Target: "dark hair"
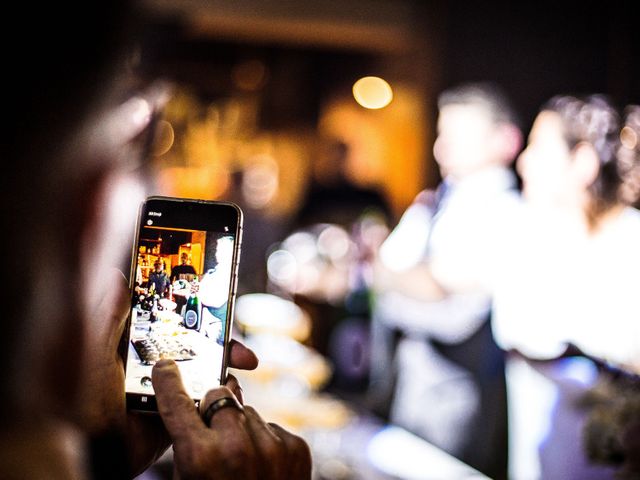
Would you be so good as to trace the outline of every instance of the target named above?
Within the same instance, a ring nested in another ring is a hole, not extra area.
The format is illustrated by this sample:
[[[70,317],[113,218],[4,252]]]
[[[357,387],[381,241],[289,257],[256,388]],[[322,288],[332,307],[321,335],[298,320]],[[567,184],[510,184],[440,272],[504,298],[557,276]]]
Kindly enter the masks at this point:
[[[496,123],[509,123],[519,126],[520,120],[508,97],[501,87],[495,84],[488,82],[479,82],[475,83],[466,83],[448,89],[442,92],[438,98],[438,108],[441,109],[446,106],[451,105],[478,105],[487,109],[492,119]]]
[[[614,206],[625,202],[621,195],[621,186],[625,178],[631,170],[625,167],[624,152],[621,156],[621,143],[620,138],[621,128],[620,115],[610,100],[603,95],[592,95],[584,97],[579,97],[568,95],[560,95],[552,98],[543,106],[542,110],[555,112],[559,115],[563,126],[563,136],[569,148],[573,149],[579,144],[585,142],[592,146],[596,153],[599,160],[600,166],[597,177],[588,188],[590,203],[587,209],[587,217],[592,227],[596,225],[601,217]],[[635,161],[627,162],[633,164],[637,163],[637,157]]]
[[[92,112],[112,86],[110,82],[115,78],[114,71],[122,66],[124,48],[131,38],[129,28],[133,13],[132,2],[125,0],[113,0],[103,3],[56,3],[39,5],[37,15],[30,6],[12,5],[7,13],[7,19],[22,25],[29,39],[20,43],[20,49],[11,54],[7,90],[10,94],[6,105],[9,109],[5,116],[11,119],[7,138],[12,156],[38,156],[52,143],[58,143]]]

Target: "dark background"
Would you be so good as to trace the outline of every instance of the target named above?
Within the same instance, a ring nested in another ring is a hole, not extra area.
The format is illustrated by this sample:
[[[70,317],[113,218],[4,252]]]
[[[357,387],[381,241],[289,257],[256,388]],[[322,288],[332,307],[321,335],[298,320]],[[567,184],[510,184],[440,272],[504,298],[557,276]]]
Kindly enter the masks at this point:
[[[349,88],[359,76],[385,71],[395,78],[411,81],[425,92],[432,129],[436,115],[434,100],[442,89],[465,81],[496,81],[510,94],[521,116],[522,127],[527,132],[541,104],[557,93],[601,93],[609,95],[619,107],[640,100],[640,54],[638,1],[626,0],[603,2],[519,2],[497,1],[460,2],[439,0],[355,0],[351,2],[294,0],[270,1],[245,0],[232,3],[192,0],[181,2],[148,2],[158,14],[156,22],[164,36],[156,30],[143,45],[148,69],[168,75],[195,88],[205,102],[238,94],[231,78],[232,67],[244,59],[260,59],[267,67],[270,76],[261,91],[260,125],[267,130],[296,125],[315,126],[320,105],[333,92]],[[370,35],[370,40],[348,36],[349,24]],[[426,175],[437,175],[436,169],[431,168]],[[435,178],[427,178],[424,183],[432,183]]]
[[[619,105],[640,101],[638,66],[640,60],[638,26],[640,15],[635,1],[596,2],[543,2],[449,2],[444,65],[446,83],[450,84],[471,79],[490,79],[499,82],[511,93],[521,112],[525,127],[529,126],[539,106],[548,98],[558,93],[607,93]]]

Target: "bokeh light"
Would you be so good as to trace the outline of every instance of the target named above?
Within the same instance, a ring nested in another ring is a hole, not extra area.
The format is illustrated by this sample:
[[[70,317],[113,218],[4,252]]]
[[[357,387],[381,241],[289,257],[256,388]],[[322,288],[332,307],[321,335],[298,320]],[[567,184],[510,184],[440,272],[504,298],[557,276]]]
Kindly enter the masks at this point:
[[[369,109],[379,109],[388,105],[393,100],[393,92],[391,87],[383,78],[372,76],[368,76],[360,79],[353,84],[353,94],[356,101],[362,106]]]
[[[158,122],[153,148],[153,153],[155,156],[159,156],[163,155],[169,151],[173,145],[175,137],[174,129],[170,122],[162,120]]]

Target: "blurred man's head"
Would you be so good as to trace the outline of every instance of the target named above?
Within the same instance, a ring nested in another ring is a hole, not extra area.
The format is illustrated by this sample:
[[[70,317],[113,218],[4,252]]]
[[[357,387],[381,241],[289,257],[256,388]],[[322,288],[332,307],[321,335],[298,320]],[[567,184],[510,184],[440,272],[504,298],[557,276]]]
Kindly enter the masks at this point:
[[[439,97],[438,102],[439,112],[437,130],[437,137],[433,147],[434,155],[443,176],[451,176],[458,179],[489,167],[509,165],[513,162],[522,145],[522,135],[514,112],[507,98],[498,87],[490,84],[467,84],[444,91]]]
[[[138,197],[132,201],[129,171],[134,164],[128,142],[148,120],[148,116],[134,117],[140,102],[127,102],[130,93],[126,63],[129,50],[129,20],[133,18],[130,2],[117,0],[109,3],[31,5],[18,2],[8,7],[5,16],[6,22],[29,27],[24,39],[16,44],[16,37],[5,38],[4,45],[13,45],[4,60],[8,73],[3,114],[9,120],[0,183],[3,236],[8,245],[20,245],[20,255],[2,247],[2,264],[12,277],[2,290],[5,322],[0,342],[0,364],[13,366],[1,370],[0,378],[0,409],[15,418],[52,414],[67,417],[77,414],[74,402],[90,315],[101,295],[108,291],[107,270],[124,258],[123,239],[128,239]]]

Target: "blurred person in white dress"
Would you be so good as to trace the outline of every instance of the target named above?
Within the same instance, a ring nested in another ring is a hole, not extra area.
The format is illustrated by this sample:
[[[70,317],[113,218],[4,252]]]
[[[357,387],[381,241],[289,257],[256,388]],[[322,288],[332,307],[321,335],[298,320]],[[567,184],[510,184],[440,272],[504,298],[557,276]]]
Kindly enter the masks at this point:
[[[619,164],[620,123],[616,112],[603,98],[594,96],[583,100],[570,97],[555,97],[541,111],[533,125],[528,144],[518,163],[523,179],[523,191],[528,212],[516,220],[517,241],[511,244],[516,248],[496,284],[494,330],[497,340],[504,348],[517,350],[530,359],[548,359],[561,356],[570,344],[589,354],[607,361],[637,369],[640,358],[640,299],[638,295],[640,264],[640,212],[622,202],[620,186],[625,184],[625,170]],[[575,405],[580,393],[594,384],[598,376],[594,365],[575,358],[535,366],[524,358],[513,357],[508,366],[510,413],[514,423],[513,474],[515,478],[613,478],[613,470],[593,465],[586,459],[580,431],[584,418]]]
[[[503,212],[503,228],[489,251],[468,253],[479,258],[475,272],[450,269],[452,258],[434,266],[433,275],[450,288],[467,288],[477,280],[494,298],[493,332],[499,345],[510,352],[507,363],[510,450],[510,479],[565,479],[614,478],[614,466],[596,465],[586,457],[584,426],[589,411],[579,406],[585,394],[603,377],[591,357],[637,373],[640,357],[640,297],[638,293],[640,265],[640,212],[630,206],[637,198],[639,154],[638,134],[621,129],[620,117],[609,101],[596,95],[588,97],[557,96],[543,106],[532,127],[526,148],[518,159],[518,170],[523,180],[523,203]],[[638,109],[631,106],[629,118]],[[640,412],[629,412],[640,419]]]

